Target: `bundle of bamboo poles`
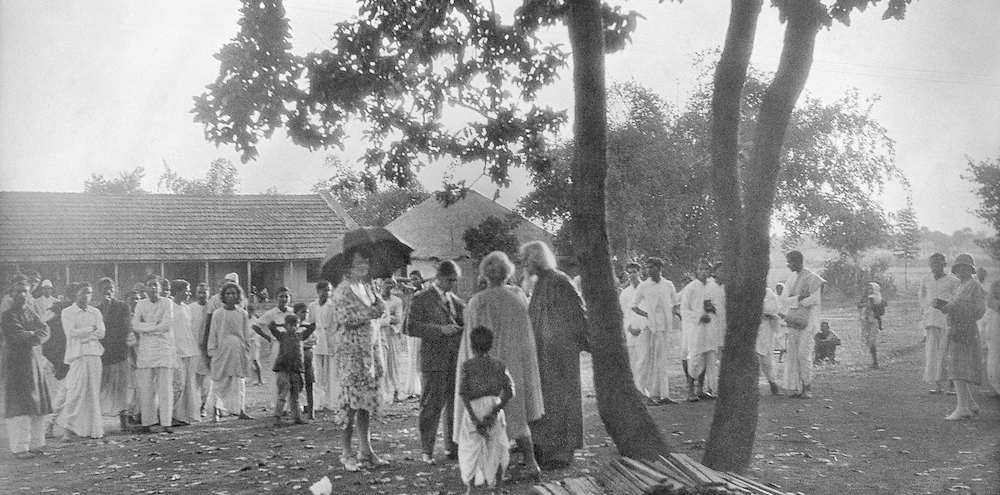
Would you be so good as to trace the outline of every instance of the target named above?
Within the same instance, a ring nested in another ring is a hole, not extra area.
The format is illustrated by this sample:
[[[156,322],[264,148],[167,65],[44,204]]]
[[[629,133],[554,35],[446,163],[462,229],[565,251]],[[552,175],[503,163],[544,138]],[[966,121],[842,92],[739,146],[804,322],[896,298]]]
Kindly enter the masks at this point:
[[[668,457],[660,456],[656,461],[641,461],[624,457],[614,460],[605,468],[600,470],[592,477],[572,478],[535,485],[530,493],[537,495],[604,495],[608,494],[623,495],[790,495],[774,486],[768,485],[737,474],[715,471],[695,461],[685,454],[671,453]]]

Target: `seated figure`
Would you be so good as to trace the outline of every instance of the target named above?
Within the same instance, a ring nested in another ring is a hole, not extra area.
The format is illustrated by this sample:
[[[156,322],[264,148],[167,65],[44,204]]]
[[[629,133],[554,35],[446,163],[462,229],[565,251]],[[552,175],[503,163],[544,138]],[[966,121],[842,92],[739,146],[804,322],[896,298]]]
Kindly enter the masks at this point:
[[[815,342],[814,353],[814,364],[820,364],[827,360],[831,364],[836,364],[835,356],[837,346],[841,345],[841,341],[830,329],[830,324],[824,320],[821,324],[820,331],[814,337]]]

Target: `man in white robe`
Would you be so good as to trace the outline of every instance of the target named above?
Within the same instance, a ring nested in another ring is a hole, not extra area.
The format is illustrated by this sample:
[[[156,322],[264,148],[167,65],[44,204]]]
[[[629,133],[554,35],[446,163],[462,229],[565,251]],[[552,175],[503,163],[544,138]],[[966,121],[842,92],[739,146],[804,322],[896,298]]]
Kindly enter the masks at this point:
[[[708,261],[699,262],[694,278],[682,291],[680,297],[680,310],[682,325],[683,355],[687,361],[683,363],[687,377],[688,392],[687,401],[696,402],[701,399],[715,399],[714,395],[705,390],[706,379],[710,384],[717,381],[714,375],[717,368],[714,366],[721,343],[716,321],[719,317],[719,308],[725,304],[721,299],[720,286],[709,280],[712,268]]]
[[[640,283],[636,288],[632,304],[632,312],[646,319],[646,325],[640,334],[635,349],[637,355],[636,364],[638,371],[639,390],[653,402],[670,404],[675,402],[669,395],[668,374],[669,334],[673,329],[674,310],[678,303],[677,294],[674,284],[661,276],[663,261],[656,257],[647,259],[646,266],[648,278]]]
[[[195,343],[198,347],[199,354],[196,360],[196,386],[200,393],[200,416],[204,416],[206,403],[211,391],[211,379],[210,358],[207,351],[208,335],[208,329],[207,322],[208,318],[207,307],[209,290],[207,283],[199,283],[195,291],[196,299],[188,305],[191,316],[191,328]]]
[[[949,381],[946,368],[947,344],[947,318],[942,312],[934,307],[932,302],[936,299],[950,300],[959,283],[958,278],[951,274],[945,273],[946,261],[945,256],[939,252],[930,256],[929,263],[932,273],[925,276],[921,281],[918,292],[918,300],[921,306],[923,315],[920,324],[925,333],[925,366],[923,380],[932,385],[930,393],[935,394],[942,393]]]
[[[798,251],[791,251],[786,255],[787,265],[791,272],[785,283],[787,291],[783,297],[784,305],[789,313],[798,308],[804,308],[808,314],[806,328],[796,329],[789,326],[787,336],[787,351],[789,355],[785,369],[785,387],[790,397],[811,398],[811,389],[814,342],[813,336],[819,331],[821,318],[821,296],[824,279],[810,270],[803,267],[803,254]]]
[[[102,363],[101,359],[104,349],[100,341],[105,335],[105,327],[102,313],[96,308],[89,305],[93,292],[91,285],[85,282],[78,285],[74,304],[62,310],[61,315],[62,325],[66,338],[65,363],[69,365],[69,370],[65,380],[66,392],[65,401],[57,421],[60,426],[66,429],[66,440],[73,434],[93,438],[102,438],[104,434],[100,400],[100,392],[102,372]]]
[[[137,302],[132,322],[133,331],[139,335],[137,353],[135,382],[138,393],[143,431],[148,432],[151,426],[159,423],[163,432],[171,433],[173,414],[173,373],[176,366],[176,349],[172,323],[174,316],[174,302],[160,296],[162,284],[159,278],[151,278],[146,284],[147,298]]]
[[[636,289],[641,281],[640,277],[641,267],[637,262],[630,262],[626,267],[626,273],[628,277],[628,283],[621,291],[619,295],[619,301],[623,316],[623,331],[631,369],[636,387],[641,390],[640,373],[638,366],[638,354],[636,348],[637,342],[643,329],[647,327],[646,318],[641,316],[632,310],[632,303],[635,297]],[[647,310],[644,307],[640,309]]]
[[[190,307],[184,303],[190,296],[190,284],[184,280],[173,280],[171,284],[171,294],[173,301],[174,318],[172,322],[177,356],[177,367],[174,372],[174,393],[173,426],[184,426],[196,421],[200,421],[201,395],[198,385],[197,375],[200,353],[192,329],[192,320]]]
[[[307,322],[317,325],[314,333],[316,340],[313,350],[313,368],[315,376],[314,395],[314,404],[317,411],[327,409],[334,409],[339,406],[335,402],[339,381],[334,354],[337,343],[333,321],[333,302],[329,297],[332,290],[330,282],[323,280],[316,284],[318,299],[310,303],[308,307]]]

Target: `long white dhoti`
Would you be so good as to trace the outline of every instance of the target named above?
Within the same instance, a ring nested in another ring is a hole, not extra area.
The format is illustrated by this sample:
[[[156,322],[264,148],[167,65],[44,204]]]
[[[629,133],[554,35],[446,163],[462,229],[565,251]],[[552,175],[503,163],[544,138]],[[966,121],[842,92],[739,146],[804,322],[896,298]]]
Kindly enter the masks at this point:
[[[406,362],[405,367],[402,367],[402,375],[399,380],[399,393],[408,396],[420,395],[422,391],[421,380],[420,355],[420,338],[406,336],[404,340],[407,348],[406,353]]]
[[[314,363],[313,367],[315,376],[314,395],[314,406],[316,410],[330,409],[335,411],[340,406],[335,402],[339,392],[339,379],[337,371],[337,365],[334,356],[330,355],[322,355],[314,353],[313,358]]]
[[[929,326],[925,328],[925,360],[924,381],[933,384],[939,384],[947,379],[946,365],[947,347],[947,332],[946,328],[934,326]]]
[[[814,326],[810,325],[805,329],[797,329],[787,328],[787,349],[788,355],[785,364],[785,389],[790,393],[801,393],[804,385],[811,385],[812,374],[814,339]]]
[[[178,358],[178,368],[175,369],[173,379],[173,395],[174,399],[173,418],[188,423],[200,421],[201,394],[198,388],[197,371],[197,357]]]
[[[457,432],[459,465],[463,482],[468,485],[478,485],[487,484],[490,488],[494,487],[499,473],[505,472],[509,464],[509,442],[506,430],[505,413],[501,410],[486,436],[479,434],[469,414],[464,415]],[[476,417],[482,418],[501,402],[498,396],[487,396],[471,400],[470,405]]]
[[[233,376],[227,376],[220,380],[212,380],[212,393],[209,397],[206,408],[210,410],[216,407],[220,407],[218,403],[221,402],[229,406],[231,411],[234,415],[238,412],[245,411],[246,387],[246,381],[245,377]]]
[[[64,380],[66,389],[66,398],[56,423],[79,436],[95,438],[102,438],[104,434],[100,400],[102,369],[101,357],[94,355],[83,355],[71,360],[68,374]]]
[[[142,424],[144,426],[150,426],[158,423],[168,428],[172,423],[173,415],[173,375],[174,369],[169,367],[156,367],[154,368],[136,368],[136,374],[135,385],[138,393]]]
[[[101,381],[101,407],[104,415],[118,415],[121,411],[125,411],[129,405],[130,394],[133,388],[132,363],[127,359],[118,363],[103,366]]]
[[[378,351],[379,357],[382,361],[384,371],[379,382],[380,392],[384,403],[391,403],[399,390],[399,377],[401,376],[398,349],[399,338],[394,332],[391,327],[384,327],[380,329],[381,335],[380,343]]]
[[[647,328],[641,331],[634,349],[636,360],[634,371],[638,389],[644,396],[664,399],[669,398],[668,371],[669,342],[667,332],[653,331]]]

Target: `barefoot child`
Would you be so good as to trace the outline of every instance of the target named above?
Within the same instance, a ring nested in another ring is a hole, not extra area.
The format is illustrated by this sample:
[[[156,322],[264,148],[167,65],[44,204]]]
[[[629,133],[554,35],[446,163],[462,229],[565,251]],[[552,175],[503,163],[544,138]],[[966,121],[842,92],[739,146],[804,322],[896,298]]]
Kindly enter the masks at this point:
[[[463,363],[458,388],[460,397],[468,412],[459,427],[459,465],[463,481],[467,486],[467,494],[471,493],[473,485],[487,484],[493,490],[509,464],[508,438],[506,432],[506,424],[503,408],[514,395],[512,380],[504,364],[488,355],[493,343],[493,332],[484,326],[472,328],[470,335],[471,346],[475,357]]]
[[[300,318],[295,314],[286,315],[283,325],[279,326],[273,320],[269,325],[269,329],[276,339],[279,346],[273,369],[276,374],[277,397],[274,415],[276,425],[281,424],[281,417],[286,401],[286,397],[290,397],[290,407],[295,424],[303,424],[302,413],[299,403],[299,397],[302,387],[303,358],[302,343],[315,329],[315,324],[306,324],[300,327]]]

